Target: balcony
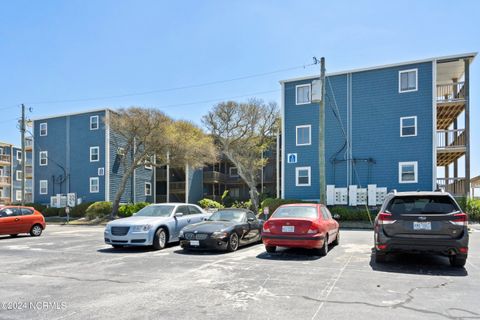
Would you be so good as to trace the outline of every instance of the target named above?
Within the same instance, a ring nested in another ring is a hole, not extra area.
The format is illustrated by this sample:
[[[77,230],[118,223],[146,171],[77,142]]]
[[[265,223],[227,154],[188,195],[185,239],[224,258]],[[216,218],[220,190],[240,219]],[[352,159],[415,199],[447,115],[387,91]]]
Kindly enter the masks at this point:
[[[0,166],[10,166],[11,162],[11,158],[10,155],[1,154],[0,157]]]
[[[32,137],[29,137],[25,138],[25,150],[28,151],[32,151],[33,149],[33,139]]]
[[[462,196],[466,195],[467,191],[467,186],[465,178],[438,178],[437,181],[437,188],[441,188],[442,189],[446,192],[448,192],[454,196]]]
[[[203,179],[204,183],[225,183],[227,179],[225,174],[215,171],[205,171],[207,172],[203,172]]]
[[[465,129],[457,129],[453,130],[437,130],[437,166],[445,166],[451,163],[459,158],[465,154],[466,148]]]
[[[32,179],[33,175],[33,168],[30,166],[28,166],[28,162],[25,164],[27,165],[25,172],[26,172],[25,175],[25,179]]]
[[[10,198],[6,197],[0,196],[0,204],[10,204]]]
[[[186,182],[171,182],[170,185],[170,193],[185,193]]]
[[[458,118],[458,117],[465,108],[465,101],[466,103],[465,93],[464,82],[452,82],[454,83],[443,84],[437,85],[437,129],[446,130],[454,120]]]
[[[9,186],[11,183],[10,177],[4,176],[0,176],[0,186]]]

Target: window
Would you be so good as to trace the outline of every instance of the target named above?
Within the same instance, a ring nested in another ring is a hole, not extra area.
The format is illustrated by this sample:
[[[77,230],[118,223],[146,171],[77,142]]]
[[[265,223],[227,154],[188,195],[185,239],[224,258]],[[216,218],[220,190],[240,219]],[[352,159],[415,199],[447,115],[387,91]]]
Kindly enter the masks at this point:
[[[403,137],[407,137],[416,136],[417,134],[417,118],[416,116],[413,116],[409,117],[401,117],[400,120],[400,136]]]
[[[40,166],[44,166],[48,165],[48,152],[46,151],[40,151],[39,156],[39,164]]]
[[[229,192],[229,195],[233,198],[239,198],[240,196],[240,189],[238,188],[231,188]]]
[[[22,179],[22,172],[21,170],[17,170],[16,173],[16,179],[17,181],[21,181]]]
[[[149,158],[151,159],[145,160],[145,163],[144,168],[148,170],[152,170],[153,169],[153,165],[151,164],[154,162],[154,158],[153,156],[151,157]]]
[[[418,181],[418,162],[400,162],[399,165],[399,183],[417,183]]]
[[[16,155],[16,157],[18,161],[22,161],[22,152],[21,150],[17,150]]]
[[[40,136],[47,136],[48,130],[47,131],[48,127],[47,129],[47,123],[40,123],[39,127],[40,131]]]
[[[296,105],[309,104],[311,101],[311,84],[306,84],[304,85],[297,85],[296,88]]]
[[[296,126],[296,145],[298,146],[302,146],[311,145],[311,125],[302,125],[300,126]]]
[[[230,177],[236,177],[240,176],[238,174],[238,168],[234,167],[230,167],[229,169],[229,173]]]
[[[311,167],[297,167],[296,170],[296,186],[310,186],[311,184]]]
[[[40,180],[39,183],[39,194],[44,195],[48,194],[48,180]]]
[[[188,206],[184,205],[180,206],[178,206],[175,212],[176,213],[182,213],[184,215],[189,215],[189,213]]]
[[[323,217],[324,220],[327,221],[332,219],[331,215],[327,208],[323,207],[321,207],[321,210]]]
[[[151,196],[152,192],[152,187],[151,183],[147,182],[145,182],[145,195],[147,196]]]
[[[90,162],[98,162],[99,160],[99,147],[97,146],[95,147],[90,147]]]
[[[417,69],[409,69],[411,70],[407,70],[399,71],[399,91],[400,93],[407,92],[417,91],[418,87],[418,84]]]
[[[98,193],[99,191],[99,178],[97,177],[91,177],[89,180],[90,189],[90,193]]]
[[[198,207],[194,206],[189,206],[189,210],[190,214],[202,214],[202,212]]]
[[[22,190],[16,190],[16,201],[22,201]]]
[[[21,209],[22,215],[32,215],[34,213],[33,210],[27,208],[23,208]]]
[[[99,127],[99,116],[91,116],[90,119],[90,130],[97,130]]]
[[[102,167],[100,168],[98,168],[97,173],[98,176],[104,176],[104,168]]]

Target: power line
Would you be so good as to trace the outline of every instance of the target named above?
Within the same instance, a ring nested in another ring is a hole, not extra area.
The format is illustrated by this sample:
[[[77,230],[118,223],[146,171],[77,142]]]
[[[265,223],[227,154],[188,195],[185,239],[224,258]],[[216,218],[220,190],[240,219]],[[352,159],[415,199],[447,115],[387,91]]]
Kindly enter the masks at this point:
[[[196,84],[153,90],[141,92],[128,93],[108,96],[93,97],[83,98],[69,99],[59,100],[43,101],[35,102],[28,102],[28,104],[32,104],[36,105],[43,104],[54,104],[58,103],[79,102],[91,101],[100,100],[106,100],[116,98],[135,96],[147,95],[151,94],[175,91],[193,88],[197,88],[215,85],[218,84],[248,79],[289,71],[309,67],[315,64],[308,64],[304,65],[298,66],[282,69],[266,72],[254,74],[243,76],[227,79],[208,82]]]

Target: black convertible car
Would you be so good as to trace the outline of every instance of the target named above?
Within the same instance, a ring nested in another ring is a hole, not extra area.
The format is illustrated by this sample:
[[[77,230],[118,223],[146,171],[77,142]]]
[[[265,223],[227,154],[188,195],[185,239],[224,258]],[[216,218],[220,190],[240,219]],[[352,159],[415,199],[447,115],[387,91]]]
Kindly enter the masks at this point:
[[[239,246],[261,241],[261,232],[263,225],[263,221],[258,219],[252,211],[245,209],[221,209],[211,215],[209,219],[200,223],[190,225],[182,229],[179,236],[181,247],[185,250],[192,249],[219,250],[236,251]]]

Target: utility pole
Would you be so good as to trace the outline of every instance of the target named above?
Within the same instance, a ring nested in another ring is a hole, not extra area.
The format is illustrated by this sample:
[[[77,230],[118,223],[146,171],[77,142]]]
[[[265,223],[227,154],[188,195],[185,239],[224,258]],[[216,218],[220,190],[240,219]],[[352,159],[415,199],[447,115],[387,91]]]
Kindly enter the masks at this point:
[[[25,119],[25,106],[26,105],[22,104],[22,112],[20,128],[21,134],[21,154],[22,152],[21,161],[22,161],[21,165],[22,169],[21,182],[21,203],[23,207],[25,204],[25,192],[26,162],[25,141],[25,134],[26,130]]]
[[[326,167],[325,156],[325,58],[321,56],[320,63],[320,71],[321,93],[321,99],[319,105],[319,176],[320,198],[320,204],[326,204],[326,172],[325,165]]]

